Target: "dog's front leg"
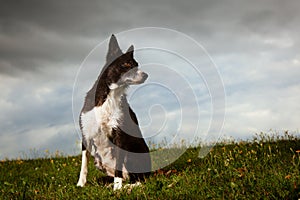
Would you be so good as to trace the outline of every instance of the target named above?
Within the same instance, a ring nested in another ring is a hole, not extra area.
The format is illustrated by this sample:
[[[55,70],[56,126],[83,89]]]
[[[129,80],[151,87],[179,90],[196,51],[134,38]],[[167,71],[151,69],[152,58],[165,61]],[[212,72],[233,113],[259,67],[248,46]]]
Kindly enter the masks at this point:
[[[122,188],[122,184],[123,178],[122,171],[124,160],[125,154],[124,156],[124,151],[122,148],[121,135],[117,133],[115,138],[114,139],[115,149],[116,161],[114,181],[114,186],[113,191],[118,190]],[[116,132],[118,132],[117,130]]]
[[[82,161],[80,175],[77,185],[78,186],[82,187],[86,184],[86,180],[88,171],[88,165],[90,154],[88,150],[83,146],[82,151]]]
[[[123,181],[122,169],[124,160],[124,156],[122,150],[123,152],[123,150],[119,148],[121,147],[115,147],[117,148],[116,153],[116,165],[115,169],[114,184],[114,191],[117,190],[121,189],[122,187],[122,179]]]

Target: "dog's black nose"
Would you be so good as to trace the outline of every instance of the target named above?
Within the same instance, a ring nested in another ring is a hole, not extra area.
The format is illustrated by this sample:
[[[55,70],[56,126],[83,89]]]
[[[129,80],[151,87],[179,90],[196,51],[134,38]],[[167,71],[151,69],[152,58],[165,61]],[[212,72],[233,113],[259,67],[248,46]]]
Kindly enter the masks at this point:
[[[148,74],[144,72],[142,74],[143,80],[146,80],[148,78]]]

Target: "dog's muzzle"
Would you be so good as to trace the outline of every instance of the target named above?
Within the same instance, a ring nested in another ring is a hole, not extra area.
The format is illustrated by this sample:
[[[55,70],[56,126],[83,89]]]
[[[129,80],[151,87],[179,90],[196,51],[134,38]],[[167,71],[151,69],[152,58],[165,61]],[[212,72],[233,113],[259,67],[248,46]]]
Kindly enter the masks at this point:
[[[142,81],[142,83],[146,81],[145,80],[148,78],[148,74],[144,72],[141,71]]]

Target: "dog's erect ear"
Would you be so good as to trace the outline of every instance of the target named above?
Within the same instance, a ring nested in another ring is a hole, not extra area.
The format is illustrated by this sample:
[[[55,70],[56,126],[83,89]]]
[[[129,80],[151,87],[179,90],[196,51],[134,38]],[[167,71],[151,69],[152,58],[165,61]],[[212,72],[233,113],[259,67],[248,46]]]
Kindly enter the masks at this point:
[[[106,58],[107,62],[111,62],[115,60],[117,58],[123,54],[120,48],[116,38],[114,34],[112,34],[112,35],[109,42],[109,47],[108,52]]]
[[[131,45],[126,52],[126,54],[131,56],[132,57],[133,57],[134,47],[135,46]]]

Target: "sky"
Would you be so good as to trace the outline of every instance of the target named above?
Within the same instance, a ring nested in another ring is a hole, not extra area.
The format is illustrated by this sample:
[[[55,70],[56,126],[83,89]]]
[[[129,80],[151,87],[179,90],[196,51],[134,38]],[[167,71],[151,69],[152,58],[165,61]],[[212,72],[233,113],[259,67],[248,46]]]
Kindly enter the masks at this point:
[[[203,140],[212,135],[215,140],[225,138],[248,139],[261,132],[280,132],[287,130],[299,135],[300,105],[300,16],[299,12],[300,4],[299,0],[251,0],[224,0],[148,1],[129,0],[125,1],[50,1],[28,0],[24,1],[8,0],[1,0],[0,15],[0,141],[0,159],[31,156],[34,151],[42,153],[59,151],[69,155],[80,153],[80,134],[78,130],[78,113],[81,108],[85,93],[92,86],[104,62],[108,40],[111,34],[116,34],[124,52],[132,42],[138,50],[135,56],[142,69],[150,73],[148,83],[143,86],[134,86],[128,95],[132,106],[139,118],[144,135],[156,142],[174,139],[177,131],[182,139],[189,140],[198,136]],[[200,78],[193,73],[193,67],[182,58],[186,58],[201,71]],[[214,93],[216,83],[220,93]],[[202,47],[196,50],[195,41]],[[176,52],[184,57],[175,56],[171,53]],[[141,27],[160,27],[163,29],[155,29]],[[145,48],[156,47],[153,51]],[[160,48],[169,51],[159,51]]]

